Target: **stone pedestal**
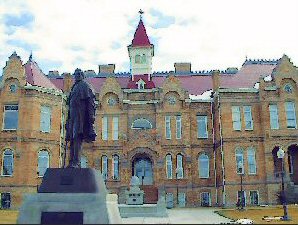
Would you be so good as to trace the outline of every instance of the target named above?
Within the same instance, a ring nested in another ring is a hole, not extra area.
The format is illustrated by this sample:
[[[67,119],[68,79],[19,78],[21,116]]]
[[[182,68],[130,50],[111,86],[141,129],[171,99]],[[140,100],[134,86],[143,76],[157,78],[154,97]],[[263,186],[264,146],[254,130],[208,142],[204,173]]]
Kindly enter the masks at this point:
[[[130,189],[125,191],[126,200],[126,204],[129,205],[143,205],[144,201],[144,191],[139,188],[139,179],[137,176],[133,176],[131,179],[130,184]]]
[[[107,191],[100,172],[94,169],[84,168],[75,169],[73,168],[68,168],[66,169],[48,169],[44,176],[43,181],[39,189],[37,194],[28,194],[24,196],[24,200],[19,212],[17,223],[24,224],[99,224],[122,223],[117,204],[117,195],[107,195]]]

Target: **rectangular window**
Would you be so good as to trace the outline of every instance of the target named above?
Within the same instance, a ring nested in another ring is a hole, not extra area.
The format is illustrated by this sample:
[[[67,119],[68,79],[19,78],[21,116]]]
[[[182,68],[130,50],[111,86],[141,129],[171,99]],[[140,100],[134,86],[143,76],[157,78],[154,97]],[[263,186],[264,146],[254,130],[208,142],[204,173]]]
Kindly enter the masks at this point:
[[[237,194],[237,205],[241,206],[242,203],[242,206],[246,206],[246,195],[245,191],[238,191]]]
[[[244,162],[243,151],[238,149],[237,148],[236,155],[236,164],[237,174],[244,174]]]
[[[108,117],[106,116],[105,115],[102,119],[102,140],[108,140]]]
[[[178,115],[176,117],[176,139],[181,139],[182,130],[181,117],[182,116]]]
[[[201,206],[206,207],[211,206],[211,197],[209,192],[202,192],[201,195]]]
[[[240,107],[238,106],[232,106],[232,113],[233,129],[236,130],[241,130],[241,118]]]
[[[253,128],[253,124],[252,113],[251,106],[243,106],[244,113],[245,125],[245,130],[252,130]]]
[[[259,205],[259,196],[258,191],[250,191],[250,204],[253,205]]]
[[[108,178],[108,160],[107,156],[102,156],[101,161],[102,159],[101,164],[101,169],[102,175],[104,180],[107,180]]]
[[[208,138],[207,123],[207,116],[197,116],[198,133],[198,138]]]
[[[296,119],[295,107],[295,103],[293,102],[286,102],[285,105],[286,111],[287,127],[288,128],[297,128]]]
[[[279,129],[279,124],[278,113],[278,109],[276,104],[271,104],[269,105],[270,121],[270,125],[271,129]]]
[[[248,173],[251,174],[256,174],[256,163],[255,150],[251,148],[250,149],[249,148],[247,153],[248,157]]]
[[[119,127],[119,118],[117,117],[113,117],[113,125],[112,130],[113,136],[113,140],[118,140],[119,135],[118,135],[119,133],[119,129],[118,131]]]
[[[165,116],[165,127],[166,139],[171,139],[171,117],[169,116]]]
[[[42,132],[46,132],[49,133],[51,128],[51,108],[47,106],[41,106],[41,110],[40,125],[40,129]]]
[[[1,193],[1,209],[9,209],[11,206],[11,194],[9,193]]]
[[[3,129],[6,130],[16,130],[18,127],[18,105],[5,105],[4,108],[4,124]]]
[[[186,203],[186,194],[183,192],[178,192],[178,203],[179,207],[185,207]]]

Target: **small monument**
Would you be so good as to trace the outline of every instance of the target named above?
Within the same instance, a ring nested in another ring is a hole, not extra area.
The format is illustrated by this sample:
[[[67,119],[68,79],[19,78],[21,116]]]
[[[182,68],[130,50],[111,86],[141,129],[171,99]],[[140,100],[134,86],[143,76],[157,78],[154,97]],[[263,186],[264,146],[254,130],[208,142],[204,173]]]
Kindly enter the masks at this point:
[[[68,141],[70,142],[69,165],[64,169],[65,159],[64,159],[63,168],[48,168],[43,178],[37,194],[29,194],[25,195],[23,203],[20,209],[19,215],[17,223],[26,224],[103,224],[122,223],[117,203],[118,195],[107,194],[106,186],[99,171],[91,168],[80,168],[80,157],[83,141],[87,142],[91,142],[95,140],[96,134],[94,130],[95,110],[95,97],[94,92],[90,85],[84,81],[84,74],[80,69],[76,69],[74,74],[75,78],[75,83],[72,88],[67,103],[69,108],[66,126],[66,147]]]
[[[140,186],[140,182],[138,177],[137,176],[133,176],[131,179],[130,184],[130,189],[125,191],[126,199],[126,204],[129,205],[143,205],[144,201],[144,191],[140,189],[139,184]]]

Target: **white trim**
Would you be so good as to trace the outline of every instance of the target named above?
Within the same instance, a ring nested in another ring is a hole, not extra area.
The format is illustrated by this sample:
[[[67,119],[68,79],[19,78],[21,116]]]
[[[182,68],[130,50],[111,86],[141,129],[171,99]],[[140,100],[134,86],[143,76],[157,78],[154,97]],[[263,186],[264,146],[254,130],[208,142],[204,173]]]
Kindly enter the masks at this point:
[[[139,92],[143,93],[142,92],[146,93],[155,92],[159,91],[159,88],[152,88],[150,89],[123,89],[122,88],[123,92],[128,93],[141,93]]]
[[[14,131],[18,130],[19,126],[19,106],[18,102],[17,104],[10,103],[12,104],[4,104],[3,107],[3,111],[2,126],[2,130],[5,131]],[[6,110],[8,111],[17,111],[18,115],[18,119],[17,128],[13,129],[5,129],[5,114],[6,111],[5,107],[7,106],[17,106],[17,110]]]
[[[258,89],[252,88],[220,88],[219,87],[218,92],[223,93],[258,93],[259,91]]]
[[[14,171],[14,150],[13,150],[10,148],[5,148],[2,152],[2,161],[1,172],[1,176],[4,177],[13,177]],[[3,174],[4,162],[4,154],[6,150],[10,150],[12,153],[12,174],[6,174],[8,175]]]
[[[165,138],[168,140],[172,139],[171,138],[171,117],[170,115],[166,115],[165,118]],[[169,131],[169,136],[167,135],[167,131]],[[169,124],[169,127],[167,127],[167,124]]]
[[[61,95],[66,98],[66,96],[61,90],[57,90],[55,89],[42,87],[36,86],[26,86],[28,85],[24,86],[25,90],[35,90],[39,91],[43,93],[58,95],[58,96]]]
[[[159,103],[159,100],[154,100],[140,101],[125,100],[123,100],[123,103],[134,105],[150,104],[154,104]]]

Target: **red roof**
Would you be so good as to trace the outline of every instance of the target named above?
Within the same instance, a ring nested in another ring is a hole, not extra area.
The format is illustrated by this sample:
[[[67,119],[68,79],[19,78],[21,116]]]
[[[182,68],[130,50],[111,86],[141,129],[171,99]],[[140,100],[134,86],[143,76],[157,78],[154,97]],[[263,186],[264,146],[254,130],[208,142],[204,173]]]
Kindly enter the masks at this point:
[[[44,87],[46,88],[59,89],[61,88],[57,88],[46,76],[41,70],[38,66],[36,62],[30,60],[23,66],[25,66],[26,80],[28,83],[34,86]]]
[[[138,86],[137,82],[142,79],[145,83],[145,89],[150,89],[155,88],[155,85],[153,81],[151,79],[149,82],[148,77],[150,75],[146,74],[143,74],[145,75],[134,75],[134,81],[130,80],[127,86],[127,88],[132,89],[137,89],[138,87]]]
[[[151,44],[147,35],[145,27],[143,23],[142,19],[140,19],[139,23],[134,35],[134,40],[133,38],[131,46],[136,47],[150,46]]]

